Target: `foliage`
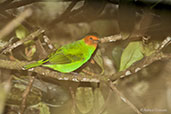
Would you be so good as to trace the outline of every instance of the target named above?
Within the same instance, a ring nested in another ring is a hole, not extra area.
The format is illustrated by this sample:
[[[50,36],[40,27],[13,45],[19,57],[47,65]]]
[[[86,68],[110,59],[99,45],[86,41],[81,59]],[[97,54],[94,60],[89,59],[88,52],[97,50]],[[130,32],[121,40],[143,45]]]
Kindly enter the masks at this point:
[[[142,42],[130,42],[126,48],[124,50],[121,57],[120,68],[119,72],[120,71],[123,71],[124,70],[130,66],[134,63],[142,59],[144,56],[142,52],[143,47]]]

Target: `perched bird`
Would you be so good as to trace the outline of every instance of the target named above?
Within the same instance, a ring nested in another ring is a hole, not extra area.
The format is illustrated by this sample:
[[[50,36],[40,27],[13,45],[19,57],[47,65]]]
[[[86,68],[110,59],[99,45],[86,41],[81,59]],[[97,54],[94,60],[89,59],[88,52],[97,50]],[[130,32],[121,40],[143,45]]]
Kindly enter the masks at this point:
[[[95,51],[99,42],[99,38],[93,35],[87,35],[82,39],[69,44],[63,46],[58,49],[53,53],[50,54],[46,59],[40,60],[38,61],[24,66],[24,69],[28,69],[39,66],[47,67],[60,72],[64,73],[68,73],[76,70],[79,68],[89,60]]]

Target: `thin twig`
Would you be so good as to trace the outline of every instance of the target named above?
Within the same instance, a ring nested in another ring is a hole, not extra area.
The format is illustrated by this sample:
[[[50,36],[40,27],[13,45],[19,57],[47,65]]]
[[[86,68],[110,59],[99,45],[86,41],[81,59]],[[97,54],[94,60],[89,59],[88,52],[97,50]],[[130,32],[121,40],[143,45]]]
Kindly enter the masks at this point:
[[[158,51],[160,51],[164,48],[171,43],[171,37],[169,35],[161,44],[158,49]]]
[[[10,52],[15,48],[21,45],[25,42],[30,41],[28,40],[33,40],[34,39],[43,33],[45,30],[39,29],[34,32],[28,35],[27,37],[20,40],[15,43],[14,43],[11,45],[10,45],[4,49],[0,50],[0,53],[5,53]]]
[[[31,16],[32,12],[32,10],[30,9],[28,9],[23,12],[17,17],[7,24],[0,32],[0,39],[4,38],[6,36],[11,32],[18,26],[27,18],[30,16]]]
[[[100,75],[93,72],[86,70],[87,69],[82,69],[82,72],[88,75],[94,76],[98,76]]]
[[[149,13],[146,13],[140,21],[135,28],[135,31],[134,29],[133,34],[128,38],[131,39],[136,39],[134,38],[138,39],[140,36],[140,38],[144,35],[146,31],[144,30],[142,30],[142,25],[144,28],[144,24],[147,25],[149,25],[151,23],[152,17]],[[107,36],[109,37],[104,37],[100,39],[101,43],[111,42],[115,42],[121,40],[125,40],[127,39],[123,38],[121,34],[115,34],[117,35]]]
[[[116,92],[116,93],[121,99],[121,100],[131,107],[137,114],[142,114],[135,105],[128,100],[121,92],[117,89],[111,81],[109,83],[110,88],[115,92]]]
[[[40,51],[39,55],[39,59],[43,59],[43,58],[47,57],[48,54],[44,48],[39,38],[36,42],[36,48],[39,53]]]
[[[29,84],[24,92],[22,96],[22,102],[20,108],[20,114],[24,114],[24,112],[26,108],[26,104],[28,95],[32,87],[32,85],[34,81],[35,77],[30,77],[30,81]]]
[[[146,11],[145,13],[139,22],[136,24],[132,35],[137,34],[141,35],[142,37],[147,31],[148,26],[151,24],[151,23],[153,19],[153,18],[152,14]]]

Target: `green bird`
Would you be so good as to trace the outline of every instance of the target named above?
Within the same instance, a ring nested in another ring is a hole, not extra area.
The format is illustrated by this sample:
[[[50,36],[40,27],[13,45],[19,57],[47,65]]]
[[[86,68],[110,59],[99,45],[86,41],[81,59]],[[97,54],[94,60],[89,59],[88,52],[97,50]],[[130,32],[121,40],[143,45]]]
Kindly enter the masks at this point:
[[[43,59],[38,61],[24,66],[24,69],[28,69],[39,66],[47,67],[60,72],[64,73],[68,73],[76,70],[79,68],[89,60],[95,51],[99,42],[99,38],[93,35],[87,35],[86,37],[82,39],[69,44],[63,46],[58,49],[53,53],[49,55],[46,59]]]

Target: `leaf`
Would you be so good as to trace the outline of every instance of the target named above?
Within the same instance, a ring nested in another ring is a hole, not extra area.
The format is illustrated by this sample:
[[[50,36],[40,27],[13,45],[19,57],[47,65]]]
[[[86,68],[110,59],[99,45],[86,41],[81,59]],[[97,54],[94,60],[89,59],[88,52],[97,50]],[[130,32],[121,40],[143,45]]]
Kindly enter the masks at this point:
[[[99,113],[100,109],[101,110],[105,103],[105,101],[101,91],[99,88],[96,88],[94,91],[94,103],[95,101],[94,105],[95,104],[93,109],[95,109],[96,114]],[[105,109],[102,114],[107,114],[107,112]]]
[[[79,87],[78,89],[77,87],[76,94],[76,105],[80,112],[84,114],[85,114],[91,111],[94,105],[94,98],[93,91],[91,87]]]
[[[9,93],[8,94],[6,103],[9,104],[13,105],[17,105],[21,104],[22,100],[22,95],[25,90],[27,87],[26,83],[28,83],[29,79],[29,77],[24,76],[24,79],[20,78],[22,77],[19,78],[15,76],[13,76],[13,78],[11,82],[12,85]],[[30,91],[27,97],[27,106],[33,105],[39,103],[42,99],[42,94],[40,90],[34,87],[32,87],[32,91]]]
[[[112,55],[114,62],[115,66],[117,69],[118,70],[119,70],[121,57],[123,50],[123,48],[118,46],[117,46],[115,47],[114,47],[112,51]]]
[[[44,103],[41,102],[36,105],[32,106],[32,108],[35,108],[39,110],[40,111],[39,114],[50,114],[50,111],[48,106]]]
[[[96,105],[94,106],[98,108],[98,110],[101,109],[101,108],[104,104],[104,98],[102,94],[100,89],[98,88],[96,88],[94,92],[95,102]]]
[[[100,50],[97,50],[97,51],[94,57],[95,62],[99,65],[102,70],[101,73],[102,75],[104,72],[104,65],[102,55]]]
[[[144,57],[142,50],[143,47],[142,42],[138,41],[134,42],[130,42],[123,52],[121,58],[120,66],[120,70],[118,71],[122,71],[126,69],[132,65],[134,63],[140,60]]]
[[[15,31],[16,37],[20,39],[21,39],[25,38],[28,34],[28,30],[22,25],[20,25],[20,27],[19,25]]]

